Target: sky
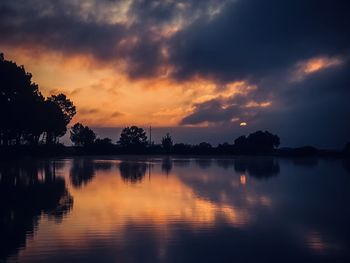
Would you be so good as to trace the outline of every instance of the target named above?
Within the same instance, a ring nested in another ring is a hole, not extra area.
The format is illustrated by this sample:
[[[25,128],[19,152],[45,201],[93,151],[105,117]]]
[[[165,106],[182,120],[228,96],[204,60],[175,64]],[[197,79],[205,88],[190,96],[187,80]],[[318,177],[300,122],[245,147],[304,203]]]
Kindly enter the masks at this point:
[[[80,122],[95,129],[100,137],[108,136],[117,141],[121,127],[136,125],[146,128],[153,126],[155,143],[168,131],[173,135],[175,142],[197,143],[205,141],[215,144],[226,141],[232,143],[237,136],[259,130],[268,130],[279,135],[283,146],[313,145],[326,148],[343,147],[350,138],[350,22],[349,14],[350,4],[348,0],[192,0],[186,1],[162,0],[0,0],[0,50],[6,58],[24,66],[29,71],[45,96],[64,92],[78,108],[72,123]]]

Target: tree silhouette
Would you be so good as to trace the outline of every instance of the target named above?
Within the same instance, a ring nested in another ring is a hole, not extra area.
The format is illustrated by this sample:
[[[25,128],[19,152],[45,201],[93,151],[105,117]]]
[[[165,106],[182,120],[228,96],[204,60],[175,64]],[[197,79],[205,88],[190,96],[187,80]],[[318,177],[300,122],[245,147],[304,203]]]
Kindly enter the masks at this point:
[[[206,142],[202,142],[199,144],[194,146],[193,148],[193,152],[196,154],[208,154],[212,153],[212,149],[213,149],[212,145]]]
[[[162,139],[162,147],[165,152],[165,153],[170,154],[172,151],[173,146],[173,142],[172,138],[168,132]]]
[[[73,117],[76,113],[76,109],[72,102],[62,93],[57,95],[53,95],[47,99],[46,104],[48,108],[49,112],[47,121],[51,124],[46,134],[47,135],[46,140],[47,144],[57,141],[57,138],[63,136],[67,130],[67,126]]]
[[[55,143],[57,142],[57,138],[63,136],[66,132],[67,130],[65,118],[63,113],[56,103],[53,102],[47,99],[44,103],[44,112],[42,112],[45,125],[44,128],[45,133],[46,137],[46,144],[50,144]]]
[[[98,145],[106,147],[113,146],[112,139],[105,137],[107,138],[97,138],[95,141],[95,145]]]
[[[61,93],[57,95],[53,95],[47,99],[49,100],[47,101],[51,101],[53,102],[59,107],[63,114],[65,123],[67,126],[76,113],[76,107],[74,106],[72,101],[67,98],[64,94]]]
[[[93,146],[93,152],[97,154],[111,154],[115,153],[115,146],[110,138],[106,138],[100,139],[102,138],[97,138],[94,143]]]
[[[74,104],[63,94],[54,95],[45,100],[39,90],[38,85],[32,82],[32,75],[24,70],[24,66],[19,66],[14,62],[6,60],[1,53],[0,58],[0,145],[27,144],[38,144],[41,136],[46,134],[46,143],[49,144],[57,142],[57,138],[63,136],[66,131],[66,127],[76,112]]]
[[[265,131],[266,132],[260,131],[256,131],[258,132],[250,133],[248,137],[244,136],[241,136],[234,141],[235,150],[240,153],[268,153],[273,151],[275,147],[278,147],[280,143],[280,140],[278,136],[270,133],[271,132]]]
[[[74,145],[78,146],[82,146],[85,147],[93,144],[96,138],[96,136],[94,132],[87,126],[85,126],[80,123],[76,123],[76,124],[72,126],[70,133],[70,138]]]
[[[191,153],[192,147],[191,145],[182,143],[176,143],[173,147],[173,152],[176,154],[187,154]]]
[[[38,85],[32,82],[32,76],[30,73],[26,72],[23,66],[19,66],[14,62],[5,60],[4,56],[2,53],[0,56],[0,124],[0,145],[7,145],[15,143],[20,145],[22,136],[39,133],[35,129],[35,124],[37,124],[38,120],[37,116],[39,107],[37,105],[45,100],[39,91]]]
[[[136,152],[145,150],[147,143],[147,137],[146,133],[143,129],[136,126],[130,126],[132,127],[127,127],[122,130],[118,144],[125,150],[131,152]]]

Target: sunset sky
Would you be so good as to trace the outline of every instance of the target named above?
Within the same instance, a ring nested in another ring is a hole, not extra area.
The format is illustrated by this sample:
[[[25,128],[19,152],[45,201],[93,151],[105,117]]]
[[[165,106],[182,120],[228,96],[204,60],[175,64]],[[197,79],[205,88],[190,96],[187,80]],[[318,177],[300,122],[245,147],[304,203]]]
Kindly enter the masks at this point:
[[[45,96],[63,92],[75,103],[78,112],[73,121],[93,127],[100,136],[109,136],[117,140],[119,128],[134,124],[146,128],[150,126],[154,127],[156,143],[167,130],[171,132],[175,140],[193,143],[208,141],[214,144],[225,141],[232,142],[235,137],[257,130],[268,130],[281,136],[282,146],[298,146],[310,144],[322,147],[342,147],[350,138],[350,35],[349,2],[345,0],[326,1],[322,0],[193,0],[186,1],[162,0],[0,0],[0,50],[6,58],[24,66],[29,71]]]

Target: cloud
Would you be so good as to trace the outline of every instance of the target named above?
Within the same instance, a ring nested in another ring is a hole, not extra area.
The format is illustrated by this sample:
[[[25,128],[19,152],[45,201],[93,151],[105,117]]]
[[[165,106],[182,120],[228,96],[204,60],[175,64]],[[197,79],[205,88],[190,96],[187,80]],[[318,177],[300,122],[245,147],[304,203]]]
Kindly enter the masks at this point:
[[[247,85],[245,92],[237,93],[227,97],[220,95],[213,99],[199,103],[194,104],[194,108],[192,112],[181,120],[180,125],[200,125],[204,123],[211,124],[221,124],[234,122],[241,123],[238,121],[252,121],[259,110],[271,106],[271,102],[267,101],[267,97],[257,97],[253,94],[258,91]]]
[[[252,0],[238,0],[226,5],[222,12],[212,20],[201,19],[197,21],[178,33],[172,41],[170,57],[175,69],[174,76],[180,79],[186,78],[195,74],[215,76],[221,80],[230,81],[251,78],[255,80],[289,67],[298,61],[321,55],[341,55],[349,52],[350,41],[348,11],[350,5],[348,1],[342,0],[332,4],[325,0],[289,0],[285,1],[271,0],[262,1]]]
[[[79,108],[78,112],[80,116],[81,115],[88,115],[100,113],[100,110],[96,108]]]
[[[183,2],[175,1],[107,0],[69,1],[65,0],[45,1],[23,0],[19,1],[3,0],[0,5],[0,34],[7,37],[1,38],[0,43],[15,46],[39,46],[66,54],[84,54],[101,61],[124,63],[126,71],[132,78],[154,76],[165,70],[169,71],[171,76],[178,79],[188,78],[196,75],[213,76],[220,81],[231,81],[251,78],[256,79],[290,66],[298,61],[322,55],[342,55],[349,51],[350,37],[348,33],[350,24],[347,11],[350,5],[347,0],[340,0],[333,4],[325,0],[288,0],[284,1],[272,0],[260,1],[256,0],[216,1],[211,0],[203,1],[195,0]]]
[[[7,37],[0,40],[0,44],[12,46],[23,46],[35,48],[40,47],[67,55],[78,54],[83,54],[101,62],[123,64],[129,76],[135,78],[157,75],[168,64],[166,55],[168,37],[172,35],[171,32],[175,32],[198,17],[210,15],[210,10],[217,10],[223,1],[191,1],[182,4],[177,1],[108,0],[69,1],[65,0],[46,1],[24,0],[17,1],[3,0],[0,5],[0,34]]]
[[[123,113],[117,111],[113,112],[110,116],[111,118],[115,118],[125,115]]]

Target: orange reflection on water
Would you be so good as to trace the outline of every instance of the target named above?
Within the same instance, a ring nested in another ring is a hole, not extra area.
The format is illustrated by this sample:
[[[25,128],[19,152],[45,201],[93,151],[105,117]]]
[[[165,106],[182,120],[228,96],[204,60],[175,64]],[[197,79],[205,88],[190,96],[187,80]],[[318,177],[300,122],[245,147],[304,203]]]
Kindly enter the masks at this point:
[[[240,183],[243,185],[245,185],[247,182],[246,176],[245,175],[241,175],[240,178]]]
[[[176,175],[167,176],[154,169],[149,178],[148,171],[144,178],[136,183],[127,182],[121,177],[118,164],[114,163],[110,169],[96,171],[94,179],[80,189],[68,184],[69,191],[74,198],[74,208],[61,224],[52,227],[52,222],[43,219],[35,240],[41,240],[50,232],[51,239],[63,246],[84,245],[90,235],[101,237],[107,237],[116,233],[122,238],[130,227],[153,228],[157,234],[163,237],[171,235],[173,225],[178,224],[185,225],[194,229],[209,228],[214,227],[218,220],[222,220],[235,227],[245,227],[251,220],[247,208],[239,208],[225,200],[215,202],[199,197],[191,187],[187,185]],[[69,181],[69,166],[60,172]]]

